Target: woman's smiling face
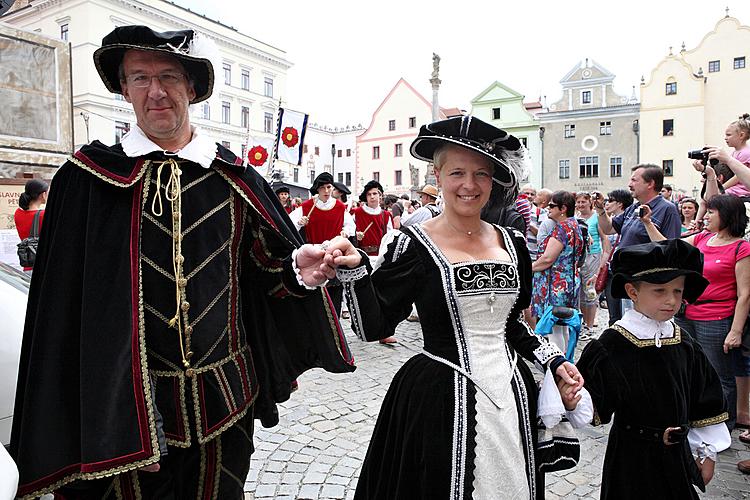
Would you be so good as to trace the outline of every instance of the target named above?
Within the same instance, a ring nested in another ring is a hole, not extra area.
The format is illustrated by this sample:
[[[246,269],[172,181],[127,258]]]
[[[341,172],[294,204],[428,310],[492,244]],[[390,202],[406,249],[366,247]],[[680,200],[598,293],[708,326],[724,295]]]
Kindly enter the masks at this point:
[[[451,211],[460,216],[479,216],[482,208],[488,201],[492,188],[493,167],[490,161],[482,155],[465,148],[454,146],[447,146],[445,151],[440,153],[440,165],[435,172],[438,182],[443,191],[444,206],[446,211]]]

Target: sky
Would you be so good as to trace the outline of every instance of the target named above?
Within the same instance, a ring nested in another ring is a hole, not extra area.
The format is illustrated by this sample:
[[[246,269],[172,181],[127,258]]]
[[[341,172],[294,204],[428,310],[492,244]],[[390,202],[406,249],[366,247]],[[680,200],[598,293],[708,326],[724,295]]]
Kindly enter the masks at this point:
[[[725,8],[745,26],[750,26],[750,0],[705,0],[685,2],[655,0],[609,1],[504,1],[382,0],[370,2],[331,0],[324,1],[226,0],[212,3],[209,11],[206,0],[171,0],[176,3],[231,26],[252,37],[286,51],[288,60],[294,65],[287,72],[286,95],[281,96],[288,107],[310,113],[310,121],[330,126],[369,125],[374,111],[401,77],[430,101],[431,93],[432,52],[440,55],[440,106],[470,110],[470,101],[496,80],[524,95],[527,102],[545,98],[549,105],[562,98],[560,80],[571,69],[588,57],[616,75],[614,89],[629,98],[635,84],[637,97],[642,75],[648,82],[651,71],[669,52],[670,45],[676,55],[684,41],[687,51],[695,48],[725,14]],[[737,48],[739,55],[746,55],[749,48]]]

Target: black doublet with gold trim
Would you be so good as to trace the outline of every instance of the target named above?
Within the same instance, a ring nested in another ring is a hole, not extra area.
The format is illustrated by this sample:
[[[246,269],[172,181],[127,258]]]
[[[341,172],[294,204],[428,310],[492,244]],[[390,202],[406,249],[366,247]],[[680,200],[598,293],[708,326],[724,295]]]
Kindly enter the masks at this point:
[[[308,291],[298,284],[291,265],[291,252],[300,244],[296,230],[266,182],[227,149],[217,145],[217,156],[209,169],[156,152],[142,158],[127,158],[119,146],[111,147],[95,142],[83,148],[58,171],[53,181],[31,286],[19,373],[10,451],[20,470],[19,497],[35,497],[78,479],[93,479],[119,474],[160,460],[154,402],[163,419],[163,429],[170,445],[187,446],[206,442],[236,422],[253,403],[255,416],[270,426],[278,421],[275,403],[289,398],[291,381],[308,368],[321,367],[336,373],[354,370],[352,357],[325,290]]]

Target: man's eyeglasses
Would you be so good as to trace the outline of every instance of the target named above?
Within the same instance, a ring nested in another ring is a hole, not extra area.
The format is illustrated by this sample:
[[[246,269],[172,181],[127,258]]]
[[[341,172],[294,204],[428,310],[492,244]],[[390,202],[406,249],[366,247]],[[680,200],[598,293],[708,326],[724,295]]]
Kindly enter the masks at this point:
[[[157,78],[162,86],[167,87],[175,86],[182,82],[185,78],[184,74],[176,72],[165,72],[158,75],[148,75],[139,73],[130,75],[126,77],[126,83],[130,86],[138,88],[146,88],[150,86],[153,78]]]

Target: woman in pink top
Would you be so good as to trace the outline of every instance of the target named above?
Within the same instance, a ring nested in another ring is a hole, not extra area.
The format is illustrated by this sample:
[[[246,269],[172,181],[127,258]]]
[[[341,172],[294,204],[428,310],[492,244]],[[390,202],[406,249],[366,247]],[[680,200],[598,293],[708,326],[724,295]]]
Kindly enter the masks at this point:
[[[685,238],[687,242],[699,248],[705,257],[703,274],[711,283],[694,304],[687,306],[684,319],[677,319],[678,324],[693,335],[701,346],[720,378],[729,409],[730,418],[726,425],[731,429],[735,427],[749,428],[750,421],[748,413],[750,387],[750,357],[743,356],[741,348],[742,334],[750,309],[750,255],[750,243],[742,239],[747,221],[743,203],[736,195],[715,195],[707,203],[707,231]],[[643,221],[652,240],[656,241],[665,239],[648,219]]]

